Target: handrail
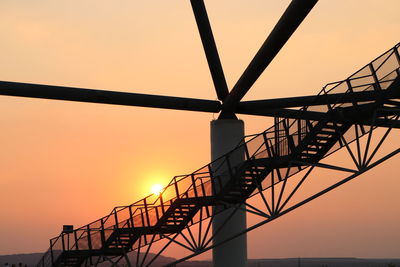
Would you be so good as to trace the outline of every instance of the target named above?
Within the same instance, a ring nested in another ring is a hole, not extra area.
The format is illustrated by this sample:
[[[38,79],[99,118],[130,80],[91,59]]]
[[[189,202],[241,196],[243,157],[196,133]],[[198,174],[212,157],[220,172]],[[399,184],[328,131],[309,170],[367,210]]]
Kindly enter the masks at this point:
[[[127,206],[117,206],[107,215],[77,229],[72,233],[62,233],[58,236],[50,240],[50,248],[43,256],[37,266],[45,266],[50,256],[53,264],[62,251],[89,249],[92,245],[94,249],[102,249],[105,234],[119,228],[130,227],[150,227],[155,225],[160,216],[159,210],[161,206],[161,216],[176,199],[193,196],[198,197],[213,196],[213,183],[221,182],[221,175],[234,175],[235,169],[241,166],[229,166],[229,159],[235,153],[245,153],[245,162],[270,154],[276,157],[290,155],[290,142],[297,141],[298,145],[304,136],[316,123],[315,121],[300,119],[277,119],[275,124],[261,133],[245,136],[234,149],[190,174],[175,176],[159,195],[152,194]],[[332,93],[352,93],[356,91],[386,90],[399,74],[400,62],[399,52],[400,42],[391,49],[387,51],[344,80],[326,84],[318,94],[315,101],[319,101],[325,96]],[[299,113],[321,107],[325,112],[345,105],[338,99],[336,103],[317,106],[306,106],[298,110]],[[226,168],[227,172],[222,174],[218,171]],[[164,201],[163,196],[170,197]],[[353,105],[358,103],[350,103]],[[198,186],[200,191],[197,191]]]

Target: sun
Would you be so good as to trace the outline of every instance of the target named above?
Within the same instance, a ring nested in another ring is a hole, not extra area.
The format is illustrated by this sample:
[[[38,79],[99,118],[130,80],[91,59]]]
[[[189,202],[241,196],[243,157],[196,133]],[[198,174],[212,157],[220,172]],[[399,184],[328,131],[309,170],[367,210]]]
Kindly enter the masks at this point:
[[[151,189],[152,193],[156,195],[160,195],[163,190],[163,186],[160,184],[154,184]]]

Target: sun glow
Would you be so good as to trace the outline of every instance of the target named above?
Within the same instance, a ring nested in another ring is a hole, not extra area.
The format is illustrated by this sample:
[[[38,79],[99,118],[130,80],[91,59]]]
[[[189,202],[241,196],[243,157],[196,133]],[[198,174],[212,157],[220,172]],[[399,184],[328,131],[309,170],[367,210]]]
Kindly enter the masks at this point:
[[[154,184],[151,189],[152,193],[156,195],[160,195],[160,194],[163,190],[163,186],[159,184]]]

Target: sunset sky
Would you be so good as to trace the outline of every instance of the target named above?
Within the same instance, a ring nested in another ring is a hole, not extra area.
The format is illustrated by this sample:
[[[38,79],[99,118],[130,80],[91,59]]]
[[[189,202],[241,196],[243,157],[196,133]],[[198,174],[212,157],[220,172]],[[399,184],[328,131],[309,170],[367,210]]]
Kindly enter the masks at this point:
[[[210,162],[209,122],[218,115],[202,113],[0,96],[0,144],[0,254],[40,252],[48,248],[49,239],[59,234],[63,224],[84,225],[106,214],[115,206],[129,204],[149,194],[154,184],[167,184],[174,175],[189,173]],[[0,0],[0,80],[24,82],[141,93],[212,99],[216,97],[189,0],[84,0]],[[249,234],[249,258],[282,257],[400,257],[400,184],[399,175],[400,157],[396,157],[329,194]],[[274,61],[244,98],[248,100],[317,94],[324,84],[345,78],[400,41],[400,0],[320,0]],[[207,0],[206,4],[229,87],[232,87],[288,5],[290,0]],[[240,116],[246,122],[246,134],[258,133],[271,125],[271,118]],[[400,146],[396,131],[391,141],[392,149]]]

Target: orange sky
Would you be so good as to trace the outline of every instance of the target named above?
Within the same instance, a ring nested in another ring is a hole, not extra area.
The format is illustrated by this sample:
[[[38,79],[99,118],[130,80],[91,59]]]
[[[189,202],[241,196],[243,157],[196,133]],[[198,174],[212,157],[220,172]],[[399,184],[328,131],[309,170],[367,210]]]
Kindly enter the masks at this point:
[[[48,245],[48,239],[58,234],[63,224],[83,225],[106,214],[116,205],[129,204],[148,194],[153,183],[168,183],[171,177],[193,171],[209,162],[209,121],[216,117],[211,114],[20,98],[0,96],[1,143],[0,164],[0,254],[43,251]],[[27,82],[211,99],[216,98],[189,1],[168,0],[130,1],[69,0],[65,1],[2,0],[0,4],[0,80]],[[398,166],[400,162],[399,156],[345,186],[270,224],[249,234],[249,257],[347,256],[368,257],[400,257],[400,220]],[[345,78],[399,41],[400,32],[399,1],[345,0],[326,1],[321,0],[285,47],[247,95],[246,99],[260,99],[317,93],[325,83]],[[242,0],[206,1],[229,87],[233,85],[290,1]],[[270,119],[244,116],[247,134],[258,132],[270,126]],[[393,149],[400,142],[392,138]]]

